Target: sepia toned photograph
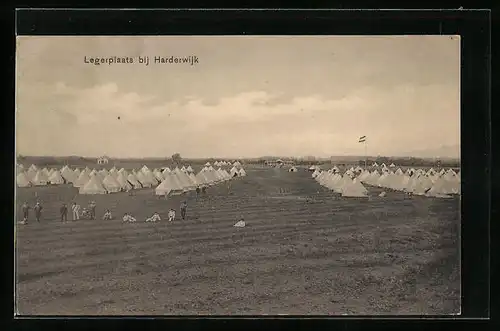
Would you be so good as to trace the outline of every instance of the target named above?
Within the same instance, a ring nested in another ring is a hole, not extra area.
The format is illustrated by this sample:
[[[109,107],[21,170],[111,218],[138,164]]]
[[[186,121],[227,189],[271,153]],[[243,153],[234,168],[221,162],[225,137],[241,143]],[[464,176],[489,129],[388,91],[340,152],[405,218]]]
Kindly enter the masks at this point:
[[[28,36],[17,37],[16,64],[15,314],[19,316],[42,315],[323,315],[327,316],[358,315],[457,315],[461,314],[460,217],[461,172],[460,165],[460,36],[402,36]]]

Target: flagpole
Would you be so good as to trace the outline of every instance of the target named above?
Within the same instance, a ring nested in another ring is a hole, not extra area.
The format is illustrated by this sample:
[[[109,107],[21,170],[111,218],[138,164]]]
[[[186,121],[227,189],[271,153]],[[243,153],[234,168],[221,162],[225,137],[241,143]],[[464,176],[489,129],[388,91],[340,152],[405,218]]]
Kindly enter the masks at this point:
[[[365,148],[365,169],[366,171],[367,163],[367,142],[366,137],[364,142]]]

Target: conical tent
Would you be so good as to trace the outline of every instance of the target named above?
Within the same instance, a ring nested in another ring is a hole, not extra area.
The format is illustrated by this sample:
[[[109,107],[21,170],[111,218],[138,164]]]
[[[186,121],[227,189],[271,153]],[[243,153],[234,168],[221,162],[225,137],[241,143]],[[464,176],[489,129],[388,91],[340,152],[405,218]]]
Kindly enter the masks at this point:
[[[82,171],[80,175],[79,176],[75,182],[74,180],[73,186],[76,187],[80,188],[82,187],[90,180],[90,176],[88,175],[86,171]]]
[[[127,191],[131,190],[133,187],[128,181],[126,177],[123,172],[118,172],[117,177],[116,175],[116,180],[120,186],[122,190]]]
[[[368,191],[366,189],[360,182],[356,180],[352,180],[345,183],[342,187],[342,188],[341,192],[343,197],[367,197],[367,195]]]
[[[184,187],[175,174],[168,174],[165,179],[155,190],[155,194],[158,195],[162,196],[171,194],[180,193],[184,191]]]
[[[164,180],[164,177],[162,173],[158,170],[157,170],[153,172],[153,174],[156,179],[156,180],[160,182]]]
[[[91,195],[98,194],[107,194],[106,190],[102,184],[98,176],[94,175],[95,176],[91,176],[89,180],[84,186],[79,189],[79,194],[87,194]]]
[[[425,176],[420,176],[422,177],[419,177],[415,186],[413,190],[413,194],[418,195],[425,195],[430,188],[432,187],[432,183],[429,178]]]
[[[22,172],[18,174],[16,178],[17,186],[20,187],[29,187],[32,185],[27,176],[25,172]]]
[[[195,188],[195,184],[193,183],[192,182],[187,174],[183,172],[181,172],[174,175],[182,186],[183,190],[187,191]]]
[[[61,175],[67,183],[73,183],[78,177],[75,176],[75,172],[72,171],[69,167],[65,166],[61,171]]]
[[[31,183],[35,186],[42,186],[47,185],[49,181],[47,177],[42,170],[38,170],[36,174],[32,180],[31,179]]]
[[[203,171],[200,171],[195,177],[198,184],[201,185],[208,184],[208,180],[205,176]]]
[[[151,182],[145,175],[142,171],[138,171],[135,175],[137,180],[139,181],[142,186],[142,187],[147,188],[152,187],[153,184]]]
[[[52,184],[56,185],[65,184],[65,180],[64,179],[58,170],[56,170],[52,172],[52,174],[49,178],[49,182]]]
[[[111,175],[109,173],[104,179],[102,182],[102,186],[105,188],[108,193],[112,193],[119,192],[121,189],[122,188],[118,181]]]
[[[443,178],[439,178],[433,185],[431,189],[426,193],[431,196],[435,196],[439,197],[441,195],[458,194],[458,187],[457,182],[453,183],[452,181],[447,180]]]
[[[237,168],[233,166],[230,171],[231,177],[234,177],[239,175],[239,172]]]
[[[49,170],[46,168],[44,168],[41,170],[44,175],[44,176],[48,178],[49,176]]]
[[[30,181],[33,180],[36,175],[38,171],[39,170],[35,170],[31,168],[30,167],[26,173],[26,175]]]
[[[297,172],[297,168],[295,167],[293,167],[289,169],[289,172]]]
[[[239,175],[242,176],[246,176],[246,172],[242,167],[239,172]]]
[[[139,189],[143,187],[139,180],[138,179],[135,174],[132,173],[128,175],[127,180],[133,187],[135,189]]]

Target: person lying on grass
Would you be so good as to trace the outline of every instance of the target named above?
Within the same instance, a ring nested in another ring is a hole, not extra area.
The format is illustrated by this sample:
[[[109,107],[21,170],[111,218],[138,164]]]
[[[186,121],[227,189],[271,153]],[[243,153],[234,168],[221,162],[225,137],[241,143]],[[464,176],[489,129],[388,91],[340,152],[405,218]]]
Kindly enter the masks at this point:
[[[105,214],[103,216],[103,220],[112,220],[113,218],[111,212],[108,210],[106,210]]]
[[[161,220],[161,219],[158,213],[156,211],[152,216],[146,219],[146,222],[156,222]]]
[[[127,213],[125,213],[123,217],[123,222],[128,222],[133,223],[131,222],[136,222],[136,219],[132,216]]]

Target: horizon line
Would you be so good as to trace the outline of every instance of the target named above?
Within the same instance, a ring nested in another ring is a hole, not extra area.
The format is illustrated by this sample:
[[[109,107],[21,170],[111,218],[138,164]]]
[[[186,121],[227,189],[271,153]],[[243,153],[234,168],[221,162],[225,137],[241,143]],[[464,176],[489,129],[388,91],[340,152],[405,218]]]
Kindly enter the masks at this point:
[[[275,158],[284,158],[301,159],[314,158],[317,160],[347,157],[352,158],[354,157],[363,159],[376,158],[408,158],[431,159],[449,159],[460,160],[460,156],[429,156],[387,155],[376,155],[378,156],[371,155],[365,156],[361,155],[350,154],[346,155],[316,156],[296,156],[274,155],[253,156],[241,157],[222,157],[218,156],[214,157],[188,157],[190,156],[183,157],[181,154],[181,159],[192,160],[206,160],[210,159],[221,160],[231,160],[252,159]],[[104,157],[116,160],[131,160],[135,159],[139,160],[158,159],[165,160],[172,159],[172,157],[166,156],[167,157],[156,156],[136,157],[132,156],[126,157],[119,157],[103,155],[99,156],[62,155],[20,155],[16,156],[16,161],[19,157],[26,158],[73,158],[96,159]]]

